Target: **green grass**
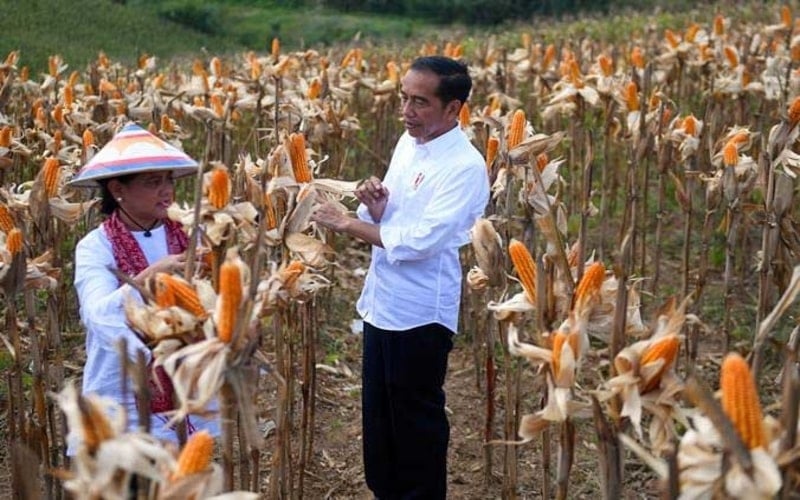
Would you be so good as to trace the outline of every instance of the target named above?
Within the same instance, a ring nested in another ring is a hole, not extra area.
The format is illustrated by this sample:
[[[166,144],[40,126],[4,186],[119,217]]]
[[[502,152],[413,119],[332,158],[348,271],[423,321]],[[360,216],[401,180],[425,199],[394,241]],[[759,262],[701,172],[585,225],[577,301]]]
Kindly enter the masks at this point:
[[[130,67],[143,52],[167,60],[185,57],[200,57],[204,54],[229,55],[248,50],[269,51],[272,38],[278,37],[286,50],[309,48],[323,48],[328,45],[360,39],[366,41],[373,39],[401,43],[419,35],[430,27],[407,19],[377,16],[341,14],[333,11],[283,8],[236,2],[204,2],[197,0],[160,1],[148,0],[130,0],[123,4],[105,0],[76,0],[24,1],[0,0],[3,15],[0,21],[0,59],[12,50],[20,50],[19,66],[30,66],[33,76],[46,71],[48,56],[59,53],[71,69],[84,69],[102,50],[113,60]]]

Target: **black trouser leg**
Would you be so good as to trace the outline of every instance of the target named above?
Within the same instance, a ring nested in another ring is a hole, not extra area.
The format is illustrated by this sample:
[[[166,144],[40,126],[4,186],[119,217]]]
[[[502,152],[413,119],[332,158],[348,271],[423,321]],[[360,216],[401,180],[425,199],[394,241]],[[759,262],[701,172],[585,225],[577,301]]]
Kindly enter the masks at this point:
[[[442,325],[432,324],[401,332],[389,332],[365,324],[363,387],[364,455],[367,484],[379,498],[426,499],[444,499],[446,495],[447,451],[449,440],[449,425],[444,408],[445,404],[444,385],[448,355],[452,347],[452,333]]]

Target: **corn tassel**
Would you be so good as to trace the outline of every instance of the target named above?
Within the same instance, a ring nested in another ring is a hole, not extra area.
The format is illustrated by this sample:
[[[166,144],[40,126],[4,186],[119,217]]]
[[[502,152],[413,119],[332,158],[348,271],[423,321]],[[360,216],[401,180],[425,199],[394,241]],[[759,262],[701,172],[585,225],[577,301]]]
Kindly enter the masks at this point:
[[[653,374],[649,380],[644,381],[643,385],[640,389],[640,393],[644,394],[658,387],[661,381],[663,374],[673,365],[680,347],[680,341],[677,335],[669,335],[652,342],[643,353],[640,359],[640,366],[644,366],[663,358],[664,363],[657,373]]]
[[[242,282],[241,271],[239,267],[236,263],[229,261],[225,261],[220,268],[219,285],[219,296],[217,304],[217,312],[216,316],[218,337],[223,342],[227,343],[231,341],[235,329],[237,316],[242,300]]]
[[[518,240],[512,238],[508,248],[510,258],[517,272],[527,300],[532,304],[536,304],[536,266],[530,253],[524,244]]]
[[[175,472],[172,476],[173,481],[198,473],[206,471],[210,467],[213,450],[214,440],[210,433],[204,429],[191,435],[182,450],[178,458]]]
[[[507,146],[508,150],[511,150],[522,142],[524,138],[526,118],[524,110],[519,109],[514,112],[508,131],[507,140]]]
[[[41,171],[42,180],[45,194],[47,199],[55,197],[58,192],[58,187],[60,170],[59,159],[52,157],[46,159]]]
[[[229,203],[231,188],[231,183],[227,168],[221,165],[216,165],[210,173],[208,184],[208,199],[210,204],[217,210],[221,209]]]
[[[308,162],[305,144],[305,136],[301,133],[292,133],[289,137],[289,149],[292,167],[295,180],[299,183],[309,183],[312,179],[310,170],[308,167]]]
[[[23,250],[24,241],[22,233],[19,228],[13,227],[7,234],[6,244],[6,248],[12,256],[17,254]]]
[[[763,417],[756,385],[748,364],[738,353],[729,353],[723,361],[720,373],[720,383],[722,394],[721,402],[723,410],[730,419],[747,448],[751,450],[758,447],[763,447],[766,441],[763,426]]]

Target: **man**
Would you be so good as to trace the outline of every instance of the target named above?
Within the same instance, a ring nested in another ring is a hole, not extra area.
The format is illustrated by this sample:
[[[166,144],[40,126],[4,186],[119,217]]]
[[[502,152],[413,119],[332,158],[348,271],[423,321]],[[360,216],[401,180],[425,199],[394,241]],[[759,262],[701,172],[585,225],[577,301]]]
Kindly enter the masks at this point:
[[[321,205],[312,218],[321,226],[362,239],[373,246],[371,263],[357,308],[364,321],[362,416],[364,462],[367,485],[379,499],[444,499],[446,495],[446,459],[449,435],[443,387],[448,357],[458,318],[461,284],[459,247],[469,242],[468,230],[483,212],[490,192],[484,160],[458,126],[458,114],[473,85],[464,64],[445,57],[433,56],[416,59],[401,82],[401,112],[406,131],[398,141],[384,181],[372,176],[361,183],[355,194],[360,202],[355,219],[342,213],[332,204]]]

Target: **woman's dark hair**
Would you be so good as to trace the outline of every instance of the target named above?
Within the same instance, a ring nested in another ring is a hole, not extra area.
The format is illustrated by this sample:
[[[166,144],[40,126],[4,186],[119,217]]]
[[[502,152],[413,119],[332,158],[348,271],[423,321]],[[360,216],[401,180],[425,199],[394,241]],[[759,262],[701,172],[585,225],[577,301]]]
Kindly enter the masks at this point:
[[[467,66],[463,62],[442,56],[426,56],[415,59],[409,69],[417,71],[430,71],[440,77],[439,85],[436,91],[436,95],[446,104],[453,100],[458,100],[462,104],[466,102],[472,87],[472,83]]]
[[[110,178],[103,179],[96,181],[99,183],[101,190],[101,199],[100,212],[105,215],[109,215],[113,213],[115,209],[119,206],[118,202],[108,188],[108,184],[113,178],[124,184],[128,184],[137,174],[129,174]]]

